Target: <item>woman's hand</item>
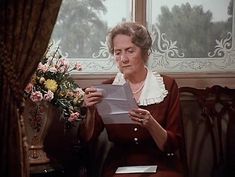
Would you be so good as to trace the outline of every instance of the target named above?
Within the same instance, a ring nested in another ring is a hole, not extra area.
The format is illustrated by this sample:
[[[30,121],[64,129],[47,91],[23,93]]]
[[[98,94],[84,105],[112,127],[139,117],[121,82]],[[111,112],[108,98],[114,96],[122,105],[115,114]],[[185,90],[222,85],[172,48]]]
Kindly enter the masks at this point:
[[[95,87],[90,87],[85,89],[84,103],[86,107],[90,108],[94,108],[94,106],[102,100],[102,92],[97,90]]]
[[[167,132],[153,117],[149,111],[144,109],[138,108],[137,109],[133,109],[133,110],[129,112],[129,114],[132,120],[136,122],[143,127],[145,127],[149,132],[153,138],[155,142],[158,146],[160,150],[164,151],[164,147],[167,140]]]
[[[86,108],[86,117],[81,125],[82,125],[80,129],[79,135],[82,140],[86,142],[89,141],[92,137],[95,126],[95,105],[102,100],[102,92],[100,91],[98,91],[98,89],[94,87],[89,87],[85,89],[84,102],[84,106],[88,108],[87,110]]]
[[[148,125],[150,125],[153,119],[153,118],[149,111],[144,109],[138,108],[136,109],[134,109],[131,111],[129,113],[130,116],[133,121],[138,122],[136,123],[144,127],[148,127]]]

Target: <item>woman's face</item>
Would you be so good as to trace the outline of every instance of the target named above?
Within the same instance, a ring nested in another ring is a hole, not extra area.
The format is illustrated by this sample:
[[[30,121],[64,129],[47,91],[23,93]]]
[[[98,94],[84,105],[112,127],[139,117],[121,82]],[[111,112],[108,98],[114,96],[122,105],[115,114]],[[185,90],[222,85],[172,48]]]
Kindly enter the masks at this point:
[[[118,66],[119,70],[126,76],[137,76],[135,75],[144,68],[145,64],[144,65],[144,60],[142,57],[141,48],[137,46],[131,42],[131,37],[126,35],[120,34],[116,35],[113,40],[114,52],[114,56]]]

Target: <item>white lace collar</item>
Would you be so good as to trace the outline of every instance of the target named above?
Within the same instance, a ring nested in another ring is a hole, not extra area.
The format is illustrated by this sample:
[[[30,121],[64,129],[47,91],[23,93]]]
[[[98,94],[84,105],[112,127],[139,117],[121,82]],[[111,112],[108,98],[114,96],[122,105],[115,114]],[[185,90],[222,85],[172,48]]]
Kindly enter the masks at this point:
[[[140,96],[138,105],[141,106],[146,106],[148,105],[162,102],[166,96],[167,96],[168,92],[165,88],[165,83],[164,85],[163,79],[160,75],[160,74],[156,72],[152,72],[151,70],[147,69],[148,72],[145,80],[145,84],[142,91]],[[127,82],[126,81],[123,74],[119,72],[116,76],[113,82],[113,85],[122,85]]]

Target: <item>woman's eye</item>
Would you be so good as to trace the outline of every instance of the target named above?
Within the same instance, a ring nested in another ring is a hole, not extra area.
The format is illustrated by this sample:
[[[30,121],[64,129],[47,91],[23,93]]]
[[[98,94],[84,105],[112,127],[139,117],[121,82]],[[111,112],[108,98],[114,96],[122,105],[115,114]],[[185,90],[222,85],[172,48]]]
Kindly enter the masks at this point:
[[[115,52],[114,54],[115,56],[119,56],[120,54],[120,52]]]
[[[119,53],[115,53],[115,56],[119,56],[121,54]]]

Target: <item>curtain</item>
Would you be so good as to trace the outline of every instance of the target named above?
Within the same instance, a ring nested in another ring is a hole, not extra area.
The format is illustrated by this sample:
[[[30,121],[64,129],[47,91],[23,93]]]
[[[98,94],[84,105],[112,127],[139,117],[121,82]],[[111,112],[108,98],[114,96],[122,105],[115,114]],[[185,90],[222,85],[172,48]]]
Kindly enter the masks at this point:
[[[9,177],[29,177],[29,164],[27,160],[27,153],[28,149],[26,139],[24,124],[21,114],[24,108],[23,103],[23,91],[29,81],[31,76],[36,69],[38,64],[46,49],[58,14],[59,8],[62,0],[0,0],[0,96],[1,100],[0,105],[0,176]]]

